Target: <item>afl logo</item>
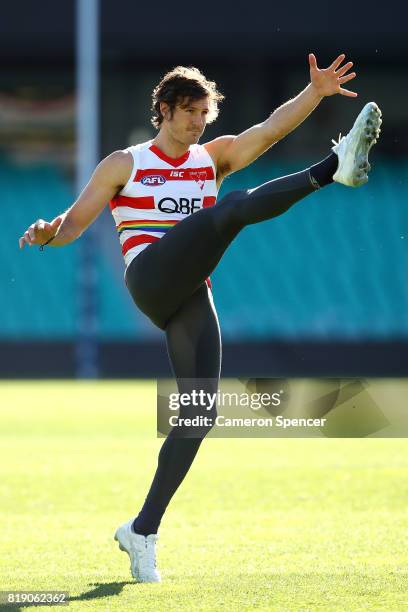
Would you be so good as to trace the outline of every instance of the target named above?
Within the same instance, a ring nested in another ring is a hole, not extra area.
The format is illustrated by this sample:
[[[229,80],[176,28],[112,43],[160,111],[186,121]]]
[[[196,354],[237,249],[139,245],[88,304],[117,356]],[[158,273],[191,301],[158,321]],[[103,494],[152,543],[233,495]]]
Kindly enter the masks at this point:
[[[146,175],[141,179],[141,183],[146,186],[156,186],[163,185],[166,181],[165,177],[161,175]]]

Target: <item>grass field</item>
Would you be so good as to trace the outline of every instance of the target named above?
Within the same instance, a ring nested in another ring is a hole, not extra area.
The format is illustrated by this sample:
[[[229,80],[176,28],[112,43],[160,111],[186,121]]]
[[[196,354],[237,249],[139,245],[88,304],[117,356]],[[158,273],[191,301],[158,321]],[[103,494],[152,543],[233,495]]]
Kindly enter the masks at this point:
[[[206,439],[191,470],[168,509],[161,526],[158,558],[163,580],[162,584],[134,584],[130,576],[128,558],[112,540],[115,528],[139,510],[154,470],[161,441],[155,437],[155,382],[110,382],[90,383],[68,382],[20,382],[0,384],[0,454],[1,525],[0,590],[69,590],[70,606],[61,610],[151,611],[332,610],[408,610],[408,439]]]

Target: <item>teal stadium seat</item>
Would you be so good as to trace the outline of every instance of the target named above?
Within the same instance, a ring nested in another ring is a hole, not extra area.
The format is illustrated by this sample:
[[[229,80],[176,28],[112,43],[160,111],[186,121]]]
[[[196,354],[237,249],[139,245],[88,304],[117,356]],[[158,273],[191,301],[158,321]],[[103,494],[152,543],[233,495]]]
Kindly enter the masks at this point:
[[[0,163],[0,182],[2,186],[3,204],[7,220],[7,229],[0,244],[2,265],[1,269],[2,299],[3,305],[0,326],[0,338],[4,340],[69,339],[76,333],[76,299],[74,291],[78,248],[76,244],[70,245],[64,249],[53,249],[52,257],[35,247],[18,250],[18,238],[32,221],[40,217],[48,219],[53,218],[57,212],[66,209],[72,201],[72,190],[67,182],[53,167],[45,166],[28,168],[15,166],[3,160]]]
[[[389,340],[408,337],[408,290],[407,279],[408,207],[407,160],[396,164],[377,159],[368,184],[356,190],[337,185],[329,187],[298,204],[281,217],[246,228],[232,244],[212,277],[215,298],[224,340],[363,340],[368,339]],[[71,339],[77,335],[79,302],[76,291],[80,241],[66,247],[42,254],[36,249],[18,251],[17,237],[37,217],[51,218],[71,204],[73,191],[68,181],[53,167],[18,168],[3,160],[0,164],[0,177],[8,220],[7,231],[0,246],[2,258],[3,314],[0,324],[0,339]],[[97,224],[113,238],[98,242],[98,280],[99,338],[104,339],[134,340],[154,338],[161,335],[134,306],[123,282],[123,265],[112,221],[107,212]],[[301,169],[305,164],[271,166],[260,160],[252,166],[228,178],[222,187],[221,196],[231,190],[253,187],[272,178]]]

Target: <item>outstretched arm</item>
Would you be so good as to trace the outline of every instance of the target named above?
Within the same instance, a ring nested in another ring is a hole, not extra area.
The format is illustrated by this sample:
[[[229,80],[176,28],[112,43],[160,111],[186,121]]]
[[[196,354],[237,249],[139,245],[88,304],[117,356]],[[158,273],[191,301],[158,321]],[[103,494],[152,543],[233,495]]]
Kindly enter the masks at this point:
[[[100,162],[94,172],[89,182],[73,205],[65,212],[50,222],[40,219],[33,223],[19,239],[19,245],[21,250],[27,242],[28,246],[36,245],[42,245],[52,239],[49,246],[63,246],[73,241],[80,236],[83,232],[97,217],[106,205],[126,183],[131,174],[133,163],[131,154],[123,151],[116,151]]]
[[[304,121],[317,106],[324,97],[339,94],[350,97],[356,97],[357,93],[344,89],[342,85],[356,76],[355,72],[347,73],[354,63],[348,62],[341,66],[345,58],[344,54],[340,55],[327,69],[319,69],[314,54],[309,54],[310,83],[303,91],[274,111],[266,121],[250,128],[237,136],[223,136],[210,142],[205,145],[216,165],[219,178],[245,167],[251,163],[275,143],[283,138]]]

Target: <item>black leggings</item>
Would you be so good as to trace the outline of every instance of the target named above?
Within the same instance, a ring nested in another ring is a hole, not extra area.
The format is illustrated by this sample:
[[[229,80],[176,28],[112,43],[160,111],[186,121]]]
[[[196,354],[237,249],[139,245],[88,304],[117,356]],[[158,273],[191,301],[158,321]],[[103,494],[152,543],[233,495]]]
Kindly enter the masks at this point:
[[[221,365],[221,341],[218,320],[211,293],[204,281],[217,265],[228,246],[245,226],[267,220],[282,214],[294,204],[318,188],[308,169],[304,171],[271,181],[254,189],[231,192],[212,207],[200,210],[177,224],[158,241],[145,248],[129,265],[125,274],[126,283],[136,305],[160,328],[165,331],[169,358],[181,392],[182,379],[205,379],[218,383]],[[135,531],[144,535],[157,532],[160,522],[168,503],[182,481],[192,463],[205,434],[210,430],[210,426],[199,433],[198,437],[179,437],[187,432],[178,427],[172,429],[160,450],[157,471],[142,509],[134,522]],[[188,416],[190,410],[186,407],[180,409],[180,417]],[[215,408],[207,414],[214,419],[217,413]],[[211,391],[216,391],[212,382],[204,383],[212,386]]]

